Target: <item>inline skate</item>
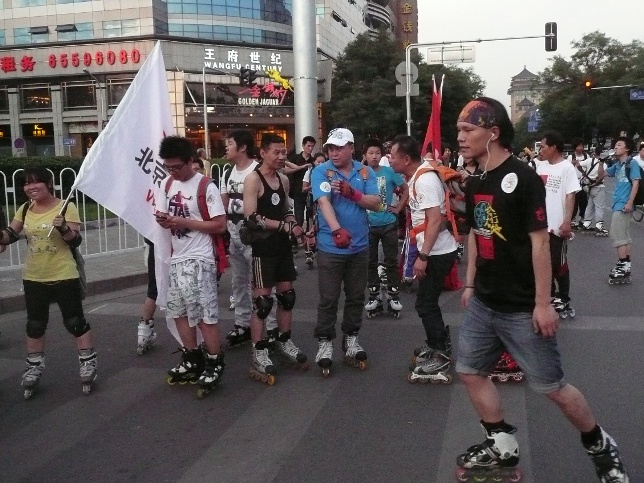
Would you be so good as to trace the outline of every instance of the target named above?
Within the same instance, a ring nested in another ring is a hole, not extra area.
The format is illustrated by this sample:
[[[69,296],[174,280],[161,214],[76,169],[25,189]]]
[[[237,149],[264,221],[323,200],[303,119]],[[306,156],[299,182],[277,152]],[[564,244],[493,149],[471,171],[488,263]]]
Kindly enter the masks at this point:
[[[621,260],[617,262],[616,266],[609,275],[609,284],[631,284],[631,261],[621,261]]]
[[[456,477],[458,481],[463,482],[473,481],[478,482],[520,482],[523,475],[517,466],[519,462],[519,452],[518,443],[514,434],[518,430],[509,424],[502,430],[494,430],[489,432],[483,428],[486,439],[483,443],[469,447],[466,452],[458,456],[457,461]]]
[[[342,348],[345,353],[344,362],[361,370],[365,370],[367,367],[367,354],[357,341],[358,333],[359,332],[355,331],[344,335],[343,334]]]
[[[413,371],[417,364],[428,361],[431,357],[432,350],[429,346],[428,341],[425,341],[425,344],[418,348],[414,349],[414,354],[411,359],[411,364],[409,368],[410,371]],[[452,349],[452,345],[450,331],[450,326],[446,324],[445,329],[445,351],[451,356]]]
[[[390,287],[388,290],[388,295],[387,299],[388,305],[388,312],[392,314],[394,318],[400,318],[400,313],[403,307],[399,299],[399,292],[398,288],[394,287]]]
[[[381,287],[377,286],[369,286],[369,301],[365,304],[365,309],[367,312],[367,318],[372,318],[379,314],[383,313],[383,305],[381,293]]]
[[[227,341],[228,341],[227,345],[228,349],[237,347],[251,340],[250,327],[243,327],[239,325],[235,324],[233,328],[226,336]]]
[[[151,319],[146,321],[142,317],[138,326],[138,344],[137,351],[138,355],[142,355],[145,352],[150,349],[157,338],[157,334],[154,330],[154,321]]]
[[[94,348],[88,348],[86,349],[79,349],[79,355],[80,375],[82,386],[82,390],[85,395],[90,394],[93,388],[93,384],[97,376],[97,355]]]
[[[613,438],[601,428],[601,441],[596,445],[586,449],[587,454],[590,456],[595,466],[596,473],[602,483],[616,482],[629,483],[630,479],[622,462],[617,445]]]
[[[22,376],[21,384],[24,389],[24,399],[29,400],[35,392],[45,367],[44,353],[41,352],[28,354],[26,361],[27,367]]]
[[[450,354],[447,350],[437,350],[428,347],[425,351],[416,358],[416,365],[407,377],[408,382],[413,383],[439,383],[450,384],[452,381],[452,377],[449,371],[451,365]]]
[[[195,384],[199,378],[204,369],[204,355],[202,349],[198,347],[190,350],[183,347],[173,353],[182,352],[180,363],[176,366],[168,371],[168,375],[166,377],[166,382],[170,385],[174,385],[177,383],[184,385],[188,383]]]
[[[492,381],[497,380],[502,383],[509,381],[520,382],[524,380],[524,374],[521,370],[518,364],[507,351],[504,352],[492,371],[488,376]]]
[[[324,337],[320,337],[318,340],[318,344],[319,348],[315,360],[318,365],[322,370],[322,376],[326,378],[330,375],[330,368],[332,364],[333,350],[333,344],[331,339]]]
[[[278,335],[275,342],[275,353],[285,361],[290,366],[305,371],[309,369],[309,365],[307,361],[307,356],[291,341],[291,330]]]
[[[381,289],[382,288],[386,289],[388,284],[387,273],[385,266],[381,264],[379,264],[377,268],[377,273],[380,280]]]
[[[595,228],[595,236],[598,237],[607,237],[609,234],[608,230],[604,229],[603,226],[603,222],[597,222]]]
[[[231,311],[235,310],[236,306],[236,301],[234,295],[230,295],[229,300],[229,310]]]
[[[553,307],[558,314],[560,319],[565,319],[569,317],[574,318],[576,314],[575,310],[571,306],[569,301],[564,301],[562,297],[556,296],[551,303]]]
[[[263,339],[258,342],[253,346],[252,359],[249,375],[250,377],[273,386],[275,379],[276,370],[269,356],[269,344],[267,340]]]
[[[305,252],[305,263],[308,269],[312,269],[314,268],[313,255],[313,251],[306,249]]]
[[[465,248],[463,243],[458,243],[457,250],[457,257],[456,259],[458,263],[460,263],[463,257],[464,253],[464,248]]]
[[[213,391],[215,387],[219,384],[225,367],[224,358],[224,353],[214,355],[206,354],[204,368],[197,382],[200,387],[197,390],[197,398],[201,399],[206,395]]]

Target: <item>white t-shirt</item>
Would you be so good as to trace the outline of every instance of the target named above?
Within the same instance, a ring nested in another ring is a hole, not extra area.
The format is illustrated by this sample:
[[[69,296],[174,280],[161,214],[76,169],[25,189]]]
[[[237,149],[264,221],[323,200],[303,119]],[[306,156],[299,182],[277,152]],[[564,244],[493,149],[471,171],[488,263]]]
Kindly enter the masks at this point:
[[[252,161],[250,165],[245,169],[240,171],[234,166],[223,188],[223,193],[228,194],[230,199],[226,208],[226,212],[229,214],[244,215],[243,204],[243,192],[244,180],[249,174],[255,170],[259,163],[256,161]]]
[[[313,171],[314,166],[310,166],[305,173],[303,179],[303,183],[308,183],[310,186],[310,180],[312,169]]]
[[[379,162],[380,167],[381,166],[385,166],[390,167],[389,157],[387,156],[382,156]]]
[[[463,155],[459,155],[458,157],[457,164],[457,169],[461,169],[463,168],[465,163],[464,164],[464,159]]]
[[[173,181],[167,194],[163,183],[158,198],[163,201],[157,204],[157,211],[198,221],[204,221],[199,212],[198,201],[198,189],[199,181],[204,176],[197,172],[190,180],[183,182],[177,180]],[[214,262],[214,257],[211,234],[203,232],[184,229],[182,230],[171,230],[172,240],[172,262],[179,262],[191,259],[199,259]],[[220,192],[213,182],[208,184],[206,195],[206,203],[208,207],[208,212],[211,218],[225,214]]]
[[[592,181],[596,180],[599,175],[599,171],[600,165],[604,162],[600,161],[602,160],[589,158],[579,162],[579,166],[581,166],[587,174],[589,179]],[[592,171],[590,169],[592,165]]]
[[[422,224],[425,220],[425,210],[434,207],[440,207],[441,214],[445,214],[445,188],[439,177],[433,173],[427,173],[423,174],[416,180],[417,170],[409,181],[409,205],[411,213],[411,218],[412,226],[416,227]],[[431,255],[440,255],[452,252],[457,249],[457,244],[453,235],[447,230],[442,230],[439,234],[434,244],[429,253]],[[424,241],[424,231],[416,235],[416,240],[418,251],[422,250]],[[428,162],[424,162],[418,169],[432,167]],[[412,197],[412,185],[416,195]]]
[[[539,162],[535,171],[540,175],[544,183],[546,191],[546,208],[548,224],[548,231],[560,236],[559,229],[564,220],[565,212],[566,195],[580,191],[581,187],[575,173],[578,170],[569,162],[562,161],[552,165],[548,162]]]
[[[575,156],[577,161],[579,162],[590,159],[590,157],[585,153],[580,154],[582,155],[577,155],[575,152],[567,157],[567,161],[569,161],[572,165],[573,157],[574,156]],[[576,177],[581,180],[582,175],[580,171],[573,165],[574,169],[575,167]]]
[[[644,160],[638,155],[633,158],[639,165],[642,170],[644,170]]]

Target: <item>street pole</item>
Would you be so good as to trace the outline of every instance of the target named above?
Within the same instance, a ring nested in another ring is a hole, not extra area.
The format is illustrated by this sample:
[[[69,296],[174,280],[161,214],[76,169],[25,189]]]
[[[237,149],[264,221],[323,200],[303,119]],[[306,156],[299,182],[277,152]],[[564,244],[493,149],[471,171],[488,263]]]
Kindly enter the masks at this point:
[[[87,69],[83,69],[83,72],[93,79],[96,83],[98,88],[102,91],[101,97],[102,97],[100,104],[100,118],[98,121],[98,130],[99,132],[103,130],[104,123],[107,119],[106,118],[106,111],[107,113],[106,104],[107,100],[106,89],[106,85],[102,86],[99,80]]]
[[[202,69],[202,76],[203,98],[203,102],[204,134],[204,147],[206,154],[206,159],[210,159],[210,147],[208,126],[207,103],[205,74],[206,66],[204,65]]]
[[[314,0],[300,0],[293,2],[293,23],[294,79],[293,77],[294,91],[295,137],[295,147],[298,148],[302,140],[306,136],[318,137],[317,94],[317,57],[315,4]]]

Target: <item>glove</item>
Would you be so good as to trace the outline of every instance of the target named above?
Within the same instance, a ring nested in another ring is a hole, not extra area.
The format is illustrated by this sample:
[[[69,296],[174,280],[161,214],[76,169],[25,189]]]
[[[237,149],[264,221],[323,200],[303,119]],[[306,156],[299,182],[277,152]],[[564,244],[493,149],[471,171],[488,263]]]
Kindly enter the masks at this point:
[[[346,181],[343,180],[339,182],[339,191],[340,195],[354,202],[359,202],[362,197],[363,197],[363,193],[358,190],[354,188]]]
[[[332,232],[333,236],[333,241],[336,247],[341,248],[348,248],[351,243],[351,236],[349,232],[343,228],[340,228]]]
[[[244,220],[243,225],[249,230],[257,231],[266,229],[266,223],[264,218],[255,213]]]

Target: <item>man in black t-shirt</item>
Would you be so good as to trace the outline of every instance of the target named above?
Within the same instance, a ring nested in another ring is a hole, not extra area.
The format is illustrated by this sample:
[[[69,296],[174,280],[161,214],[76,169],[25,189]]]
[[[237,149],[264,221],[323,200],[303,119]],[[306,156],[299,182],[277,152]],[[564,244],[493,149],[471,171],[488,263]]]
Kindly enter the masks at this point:
[[[517,429],[504,421],[499,393],[488,376],[505,347],[527,375],[531,388],[548,396],[580,432],[583,444],[594,463],[601,481],[629,481],[614,441],[597,423],[586,400],[580,391],[565,381],[555,335],[559,318],[550,303],[551,268],[544,185],[537,173],[510,154],[514,131],[505,108],[497,100],[481,97],[467,104],[460,114],[457,125],[459,146],[463,156],[477,159],[483,174],[469,180],[466,189],[467,216],[470,227],[466,287],[461,300],[466,311],[459,335],[457,370],[479,415],[487,437],[484,443],[470,448],[458,457],[459,472],[464,474],[475,473],[498,467],[511,474],[519,461],[518,443],[514,435]]]

